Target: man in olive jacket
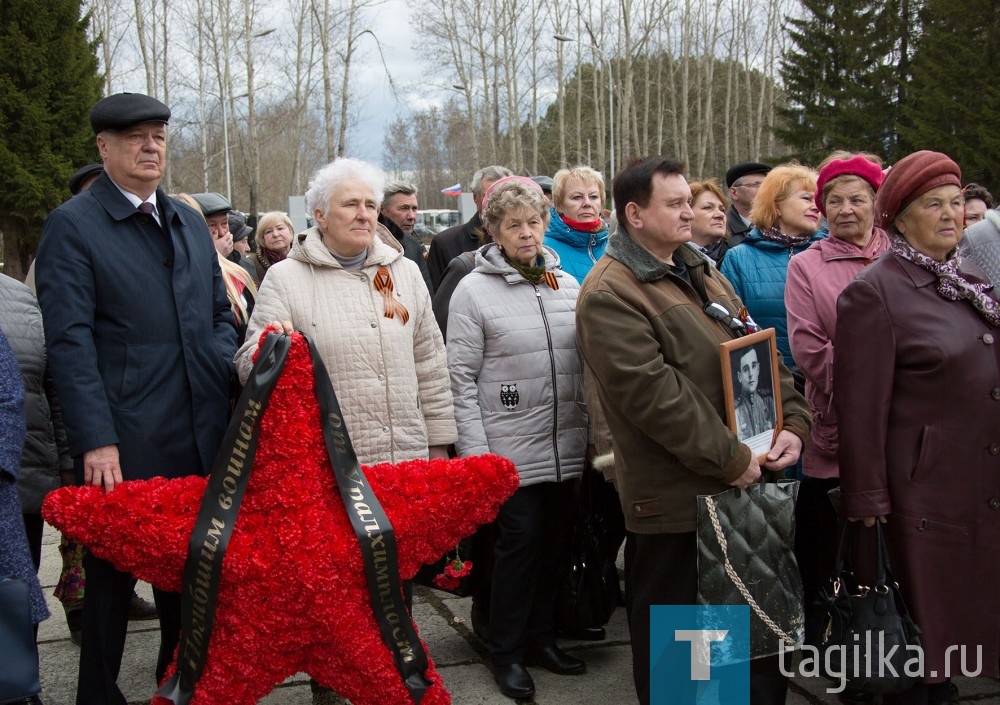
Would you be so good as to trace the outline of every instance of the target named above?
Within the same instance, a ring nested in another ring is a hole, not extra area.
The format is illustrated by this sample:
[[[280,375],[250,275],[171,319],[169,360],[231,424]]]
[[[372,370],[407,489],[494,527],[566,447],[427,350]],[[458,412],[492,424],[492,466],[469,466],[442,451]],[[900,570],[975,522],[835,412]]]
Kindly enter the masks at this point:
[[[614,178],[613,193],[620,224],[605,253],[583,281],[577,304],[577,339],[582,353],[595,378],[597,394],[613,438],[615,478],[629,532],[625,566],[635,685],[640,703],[649,704],[649,606],[696,604],[697,592],[696,496],[719,493],[732,486],[745,488],[761,476],[759,462],[727,426],[718,345],[735,337],[730,326],[705,314],[705,303],[716,302],[734,316],[743,308],[730,283],[691,248],[682,245],[691,239],[691,194],[680,163],[661,157],[648,157],[629,164]],[[787,368],[780,367],[783,426],[763,467],[775,473],[797,462],[811,421],[804,399],[795,391]],[[751,662],[752,702],[783,702],[786,683],[774,657]]]

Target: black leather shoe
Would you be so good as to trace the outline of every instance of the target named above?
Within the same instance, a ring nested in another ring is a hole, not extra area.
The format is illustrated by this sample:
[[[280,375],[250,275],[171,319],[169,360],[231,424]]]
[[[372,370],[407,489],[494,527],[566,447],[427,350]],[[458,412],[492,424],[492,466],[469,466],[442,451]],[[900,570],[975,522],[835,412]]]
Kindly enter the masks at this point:
[[[533,649],[527,651],[525,661],[527,665],[538,665],[553,673],[561,675],[579,675],[585,673],[586,669],[585,662],[564,652],[554,645]]]
[[[158,618],[158,611],[155,604],[149,602],[133,592],[130,603],[128,619],[131,621],[144,621]]]
[[[928,688],[928,705],[949,705],[952,703],[958,702],[959,694],[957,686],[950,681],[941,683],[931,684]]]
[[[602,641],[606,639],[606,631],[602,626],[595,628],[569,628],[559,630],[558,635],[563,638],[572,640],[589,641]]]
[[[837,695],[839,701],[845,705],[865,705],[874,701],[875,697],[874,695],[856,688],[849,687],[845,687],[843,691]]]
[[[530,675],[523,664],[515,663],[502,665],[493,665],[494,680],[498,683],[502,694],[512,699],[528,699],[533,697],[535,693],[535,685]]]

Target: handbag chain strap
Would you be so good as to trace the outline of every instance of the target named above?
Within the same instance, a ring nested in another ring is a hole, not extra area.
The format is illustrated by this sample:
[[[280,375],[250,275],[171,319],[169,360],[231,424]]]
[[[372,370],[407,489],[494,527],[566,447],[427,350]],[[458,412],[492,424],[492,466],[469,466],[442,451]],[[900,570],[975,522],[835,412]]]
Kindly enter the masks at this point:
[[[736,572],[731,563],[728,554],[728,543],[723,533],[717,514],[714,502],[711,497],[705,497],[706,506],[725,562],[725,571],[753,611],[776,636],[790,645],[795,645],[796,641],[779,627],[760,607]]]

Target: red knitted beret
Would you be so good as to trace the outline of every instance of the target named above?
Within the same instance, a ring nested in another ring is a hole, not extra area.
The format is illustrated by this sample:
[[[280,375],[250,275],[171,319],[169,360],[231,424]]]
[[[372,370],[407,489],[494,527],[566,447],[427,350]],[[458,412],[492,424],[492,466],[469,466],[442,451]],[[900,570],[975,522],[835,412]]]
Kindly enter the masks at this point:
[[[836,159],[825,165],[819,173],[814,199],[817,206],[825,218],[826,214],[825,206],[822,199],[823,188],[829,181],[839,176],[850,175],[858,177],[865,181],[877,192],[884,178],[881,167],[863,156],[855,156],[848,159]]]
[[[922,150],[906,156],[891,167],[877,195],[876,202],[876,214],[880,218],[882,227],[889,228],[898,216],[913,200],[930,190],[945,185],[953,185],[961,187],[961,172],[959,166],[946,155],[935,151]]]

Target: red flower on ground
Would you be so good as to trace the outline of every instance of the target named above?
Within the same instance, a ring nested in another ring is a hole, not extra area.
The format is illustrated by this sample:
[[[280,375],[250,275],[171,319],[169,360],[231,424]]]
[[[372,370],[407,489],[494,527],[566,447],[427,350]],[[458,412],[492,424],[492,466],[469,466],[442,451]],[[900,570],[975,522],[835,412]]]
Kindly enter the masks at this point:
[[[412,701],[379,634],[372,611],[360,550],[346,514],[324,446],[308,346],[295,333],[288,360],[261,422],[261,435],[252,474],[223,565],[216,616],[204,671],[195,688],[191,705],[247,705],[258,702],[287,677],[303,671],[357,705],[398,704]],[[193,476],[174,480],[158,479],[120,483],[110,494],[94,487],[61,489],[49,494],[43,509],[44,519],[103,558],[162,589],[179,591],[188,544],[207,479]],[[401,577],[410,579],[422,564],[433,561],[483,523],[491,521],[518,485],[518,474],[508,459],[490,455],[453,460],[413,461],[364,468],[397,536]],[[420,705],[444,705],[451,700],[431,662],[426,675],[432,682]]]

